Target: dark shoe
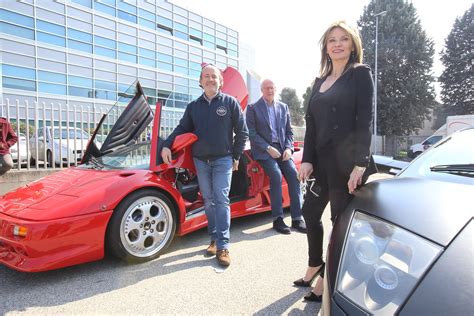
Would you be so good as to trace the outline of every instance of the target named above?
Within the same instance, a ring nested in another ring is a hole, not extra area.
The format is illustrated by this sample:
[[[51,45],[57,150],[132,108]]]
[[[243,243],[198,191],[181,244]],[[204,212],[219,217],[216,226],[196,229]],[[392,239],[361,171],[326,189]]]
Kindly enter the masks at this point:
[[[319,296],[315,294],[315,293],[311,291],[311,292],[304,296],[304,300],[307,301],[318,302],[322,302],[322,295]]]
[[[211,242],[207,249],[206,250],[206,254],[210,256],[215,256],[217,251],[216,242],[217,241],[211,241]]]
[[[278,217],[273,223],[273,229],[282,234],[290,234],[291,232],[290,228],[286,225],[281,217]]]
[[[293,282],[294,284],[295,285],[301,287],[310,287],[311,285],[317,277],[317,276],[321,275],[322,271],[324,271],[325,262],[320,267],[318,271],[317,270],[313,276],[312,276],[310,280],[306,281],[302,278],[297,280]]]
[[[223,266],[229,266],[231,262],[229,253],[228,249],[224,249],[220,250],[217,250],[216,256],[217,258],[218,263]]]
[[[304,221],[302,220],[293,220],[292,223],[291,228],[292,228],[297,231],[302,233],[306,233],[307,231],[306,225]]]

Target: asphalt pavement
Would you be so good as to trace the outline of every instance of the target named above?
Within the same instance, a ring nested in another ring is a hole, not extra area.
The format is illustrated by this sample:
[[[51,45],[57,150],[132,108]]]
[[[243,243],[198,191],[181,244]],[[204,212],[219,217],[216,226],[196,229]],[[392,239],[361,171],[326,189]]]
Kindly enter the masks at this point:
[[[289,235],[281,235],[271,229],[271,214],[267,212],[233,220],[231,226],[231,245],[230,252],[232,263],[227,269],[220,268],[215,258],[204,256],[209,240],[205,228],[182,237],[176,237],[167,252],[156,260],[141,264],[131,264],[111,258],[54,271],[32,274],[21,273],[0,265],[0,315],[37,315],[104,314],[127,315],[135,314],[228,315],[316,315],[320,308],[320,303],[303,303],[303,296],[311,289],[294,287],[292,282],[303,276],[307,263],[307,243],[305,234],[294,232]],[[329,213],[326,209],[323,219],[326,228],[330,227]],[[289,214],[285,212],[287,225],[291,222]],[[326,229],[325,238],[326,243],[329,229]]]

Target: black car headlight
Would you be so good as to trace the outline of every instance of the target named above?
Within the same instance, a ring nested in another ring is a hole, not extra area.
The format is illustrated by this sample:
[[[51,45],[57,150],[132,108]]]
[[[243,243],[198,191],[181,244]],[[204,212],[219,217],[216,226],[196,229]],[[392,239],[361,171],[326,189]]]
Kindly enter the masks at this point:
[[[337,278],[336,290],[361,308],[371,313],[394,314],[432,263],[439,255],[443,248],[406,230],[378,219],[356,211],[350,226],[341,260]]]

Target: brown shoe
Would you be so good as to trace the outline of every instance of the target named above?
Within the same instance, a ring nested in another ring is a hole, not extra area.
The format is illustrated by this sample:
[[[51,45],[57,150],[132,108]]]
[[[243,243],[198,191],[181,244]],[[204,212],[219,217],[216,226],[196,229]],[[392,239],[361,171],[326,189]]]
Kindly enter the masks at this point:
[[[218,263],[223,266],[229,266],[231,262],[229,251],[228,249],[224,249],[220,250],[217,250],[217,255],[216,253]]]
[[[211,242],[207,249],[206,250],[207,255],[211,256],[215,256],[217,251],[216,242],[217,241],[211,241]]]

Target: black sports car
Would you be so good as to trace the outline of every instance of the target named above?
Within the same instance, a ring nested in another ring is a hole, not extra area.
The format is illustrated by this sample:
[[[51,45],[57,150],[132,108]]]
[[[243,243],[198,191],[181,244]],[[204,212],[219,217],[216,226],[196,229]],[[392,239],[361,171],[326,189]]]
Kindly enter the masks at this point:
[[[473,259],[474,203],[474,127],[456,133],[444,139],[413,161],[394,178],[371,182],[360,189],[346,210],[337,220],[333,228],[328,248],[323,306],[323,315],[453,315],[474,315],[474,263]]]

